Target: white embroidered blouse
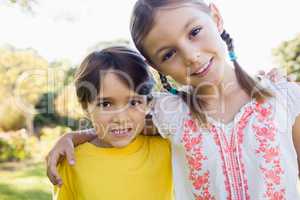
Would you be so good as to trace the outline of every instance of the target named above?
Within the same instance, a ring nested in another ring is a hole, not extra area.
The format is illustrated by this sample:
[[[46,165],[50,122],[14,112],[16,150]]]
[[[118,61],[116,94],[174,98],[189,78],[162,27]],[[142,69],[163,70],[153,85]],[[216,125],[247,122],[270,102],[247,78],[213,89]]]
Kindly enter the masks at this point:
[[[263,80],[264,85],[276,95],[263,103],[259,103],[254,99],[243,106],[230,124],[223,124],[208,118],[210,125],[207,129],[199,128],[191,118],[189,108],[178,96],[163,93],[158,96],[153,107],[153,120],[162,136],[169,139],[172,144],[172,153],[175,196],[177,200],[285,200],[293,200],[300,199],[297,188],[298,172],[297,156],[292,139],[292,127],[295,121],[296,117],[300,115],[300,86],[295,83],[291,83],[284,81],[274,84],[267,80]]]

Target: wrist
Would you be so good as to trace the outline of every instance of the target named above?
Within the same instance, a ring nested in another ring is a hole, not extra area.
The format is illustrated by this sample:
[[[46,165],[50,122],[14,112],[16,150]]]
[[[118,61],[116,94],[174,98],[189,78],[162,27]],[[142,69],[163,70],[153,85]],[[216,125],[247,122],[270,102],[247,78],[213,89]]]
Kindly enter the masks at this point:
[[[74,135],[73,133],[67,133],[62,137],[68,140],[71,140],[73,143]]]

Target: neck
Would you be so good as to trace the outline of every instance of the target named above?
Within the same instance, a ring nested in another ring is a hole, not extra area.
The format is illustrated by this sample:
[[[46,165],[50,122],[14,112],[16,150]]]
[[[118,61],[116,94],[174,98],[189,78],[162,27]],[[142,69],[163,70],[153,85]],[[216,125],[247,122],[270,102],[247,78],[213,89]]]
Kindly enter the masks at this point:
[[[100,139],[98,138],[100,137],[96,137],[96,138],[89,142],[92,144],[98,147],[107,148],[111,148],[112,146],[112,145],[105,142]]]
[[[242,89],[238,82],[236,75],[236,74],[233,67],[229,66],[225,67],[223,80],[221,82],[218,87],[219,93],[222,96],[227,97],[232,95],[236,92]]]
[[[205,100],[205,102],[209,107],[211,106],[215,107],[214,106],[220,103],[220,102],[232,97],[233,95],[237,95],[242,89],[238,82],[234,69],[230,64],[225,64],[224,69],[223,77],[221,80],[218,85],[208,87],[201,91],[201,95],[206,95],[211,96]]]

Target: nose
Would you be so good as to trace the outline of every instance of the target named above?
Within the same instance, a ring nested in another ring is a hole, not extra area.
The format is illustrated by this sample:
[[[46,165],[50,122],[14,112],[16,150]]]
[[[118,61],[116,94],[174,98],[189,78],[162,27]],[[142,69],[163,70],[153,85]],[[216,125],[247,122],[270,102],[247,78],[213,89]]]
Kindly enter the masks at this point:
[[[129,116],[128,109],[123,107],[124,108],[119,109],[121,110],[115,111],[116,112],[113,118],[113,122],[116,123],[122,124],[123,123],[127,123],[129,120]]]
[[[197,64],[198,65],[200,64],[201,56],[199,52],[196,50],[191,48],[189,49],[185,49],[183,52],[184,63],[186,67],[192,67]]]

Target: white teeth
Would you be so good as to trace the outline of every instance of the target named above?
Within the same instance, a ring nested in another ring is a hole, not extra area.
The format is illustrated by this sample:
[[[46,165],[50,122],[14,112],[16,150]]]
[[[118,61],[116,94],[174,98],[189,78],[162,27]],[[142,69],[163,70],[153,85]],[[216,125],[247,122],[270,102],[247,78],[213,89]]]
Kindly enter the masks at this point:
[[[118,135],[126,135],[129,131],[131,129],[115,129],[111,131],[113,133],[111,134]]]
[[[207,69],[209,65],[209,63],[208,63],[198,71],[195,73],[197,74],[201,73]]]
[[[204,65],[204,66],[200,68],[201,69],[194,73],[195,74],[200,74],[207,70],[209,68],[211,61],[210,59],[209,62]]]
[[[206,66],[201,68],[201,70],[196,73],[201,73],[206,70],[207,66],[208,68],[208,63]]]

